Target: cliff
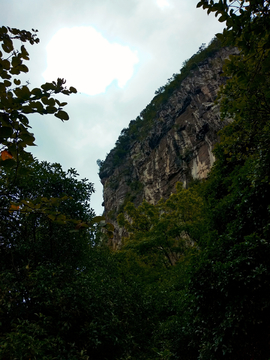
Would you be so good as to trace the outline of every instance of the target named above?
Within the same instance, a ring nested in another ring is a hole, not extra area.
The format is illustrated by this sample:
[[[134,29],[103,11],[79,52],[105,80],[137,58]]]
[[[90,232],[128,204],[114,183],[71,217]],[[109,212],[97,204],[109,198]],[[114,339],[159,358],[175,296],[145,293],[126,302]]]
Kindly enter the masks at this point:
[[[192,179],[202,179],[206,177],[215,159],[212,150],[214,145],[218,140],[218,131],[224,127],[228,121],[220,121],[219,106],[214,103],[220,86],[226,82],[226,78],[222,74],[222,67],[225,59],[237,51],[234,49],[220,48],[212,51],[208,57],[198,63],[193,56],[189,61],[190,71],[187,73],[175,74],[168,84],[157,91],[156,95],[152,101],[136,120],[130,122],[129,128],[122,131],[114,149],[110,152],[100,168],[100,176],[104,189],[104,215],[115,227],[114,246],[121,242],[122,230],[118,228],[116,218],[128,201],[132,201],[137,205],[141,203],[143,199],[155,204],[160,198],[167,198],[174,190],[176,182],[181,181],[186,187]]]

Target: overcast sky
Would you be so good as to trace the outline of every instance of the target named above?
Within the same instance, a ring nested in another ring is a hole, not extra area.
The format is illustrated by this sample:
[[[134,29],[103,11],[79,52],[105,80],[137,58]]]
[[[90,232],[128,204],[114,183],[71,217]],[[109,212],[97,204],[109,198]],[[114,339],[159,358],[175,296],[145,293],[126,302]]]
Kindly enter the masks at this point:
[[[30,54],[29,71],[26,78],[31,87],[39,86],[46,81],[51,81],[63,76],[67,80],[67,84],[77,88],[78,93],[64,99],[69,103],[65,108],[71,119],[64,123],[53,116],[31,116],[31,125],[36,138],[37,147],[30,149],[39,160],[61,163],[64,169],[76,168],[81,178],[86,178],[93,182],[97,192],[92,196],[92,206],[98,215],[102,213],[102,187],[98,175],[97,159],[104,160],[107,154],[113,147],[122,129],[128,126],[130,120],[135,119],[151,100],[156,89],[165,84],[172,74],[180,71],[183,62],[194,54],[202,43],[208,44],[217,32],[222,31],[222,26],[213,15],[208,16],[205,10],[195,8],[198,0],[0,0],[0,24],[26,30],[37,29],[40,41],[38,45],[26,46]]]

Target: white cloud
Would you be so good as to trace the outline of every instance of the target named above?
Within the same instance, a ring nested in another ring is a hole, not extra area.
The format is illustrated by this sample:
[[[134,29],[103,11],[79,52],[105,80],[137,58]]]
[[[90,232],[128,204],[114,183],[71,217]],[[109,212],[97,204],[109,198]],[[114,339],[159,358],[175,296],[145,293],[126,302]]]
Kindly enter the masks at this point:
[[[1,0],[0,22],[7,25],[29,30],[33,27],[39,30],[40,44],[26,47],[30,54],[29,71],[25,76],[31,87],[38,87],[43,81],[41,75],[47,67],[46,58],[46,47],[60,31],[77,28],[83,29],[83,33],[67,33],[63,40],[60,36],[53,49],[55,65],[48,67],[55,70],[46,81],[54,80],[59,77],[67,78],[68,82],[83,92],[85,84],[91,86],[93,94],[97,90],[96,86],[100,85],[99,91],[104,91],[111,78],[113,83],[109,90],[94,96],[78,94],[62,98],[69,103],[64,109],[70,114],[70,121],[63,123],[53,116],[40,117],[35,113],[30,121],[38,146],[31,149],[34,155],[40,159],[63,164],[64,168],[75,167],[82,177],[86,177],[93,181],[97,190],[93,197],[92,204],[98,214],[102,213],[102,190],[97,173],[98,169],[96,163],[97,158],[104,160],[106,155],[113,147],[122,129],[128,126],[129,121],[136,118],[151,100],[156,89],[163,85],[172,74],[179,71],[182,63],[196,52],[202,43],[208,43],[216,32],[221,32],[224,24],[219,22],[213,14],[208,15],[202,8],[196,9],[197,0],[92,0]],[[124,85],[126,80],[133,70],[138,57],[140,61],[130,81]],[[105,76],[106,68],[110,75],[113,68],[113,74],[109,80]],[[98,35],[95,29],[99,29],[103,33]],[[99,59],[97,53],[102,53],[104,46],[103,54]],[[122,60],[123,56],[128,56],[127,60]],[[116,51],[119,57],[113,56]],[[138,50],[138,56],[133,50]],[[130,67],[124,67],[128,62]]]
[[[60,29],[53,37],[47,46],[47,62],[48,66],[43,75],[46,81],[52,81],[59,77],[67,79],[67,85],[72,85],[80,92],[92,95],[103,93],[110,84],[115,80],[120,88],[124,87],[127,81],[131,78],[134,71],[134,66],[139,60],[136,52],[131,50],[128,46],[124,46],[116,43],[111,43],[92,27],[75,27]]]
[[[159,8],[160,7],[162,9],[168,7],[170,7],[171,6],[169,2],[166,0],[156,0],[156,2]]]

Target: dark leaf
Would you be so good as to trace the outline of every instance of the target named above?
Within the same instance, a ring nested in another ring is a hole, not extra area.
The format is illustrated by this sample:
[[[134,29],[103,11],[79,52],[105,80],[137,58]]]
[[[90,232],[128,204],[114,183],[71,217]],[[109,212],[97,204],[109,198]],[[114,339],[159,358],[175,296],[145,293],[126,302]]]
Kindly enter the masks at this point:
[[[64,120],[69,120],[69,118],[68,114],[64,111],[59,111],[54,115],[63,121]]]

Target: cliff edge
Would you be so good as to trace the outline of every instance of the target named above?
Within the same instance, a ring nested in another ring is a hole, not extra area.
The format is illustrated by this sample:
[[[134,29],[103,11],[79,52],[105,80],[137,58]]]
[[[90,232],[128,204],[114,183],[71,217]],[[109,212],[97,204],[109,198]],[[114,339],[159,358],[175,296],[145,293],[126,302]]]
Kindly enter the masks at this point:
[[[131,121],[128,129],[123,129],[116,144],[100,167],[100,176],[104,189],[104,214],[107,220],[115,226],[115,236],[112,242],[116,248],[121,242],[122,231],[117,224],[117,216],[123,209],[127,202],[131,201],[138,205],[145,199],[149,202],[154,204],[162,198],[168,198],[175,188],[175,184],[180,181],[186,186],[193,179],[205,179],[215,160],[212,150],[214,145],[218,140],[218,133],[230,120],[221,121],[219,107],[215,102],[220,86],[226,83],[226,79],[221,72],[225,59],[236,52],[236,49],[220,48],[202,61],[193,63],[188,74],[179,79],[175,73],[173,80],[165,87],[160,88],[151,102],[136,120]]]

